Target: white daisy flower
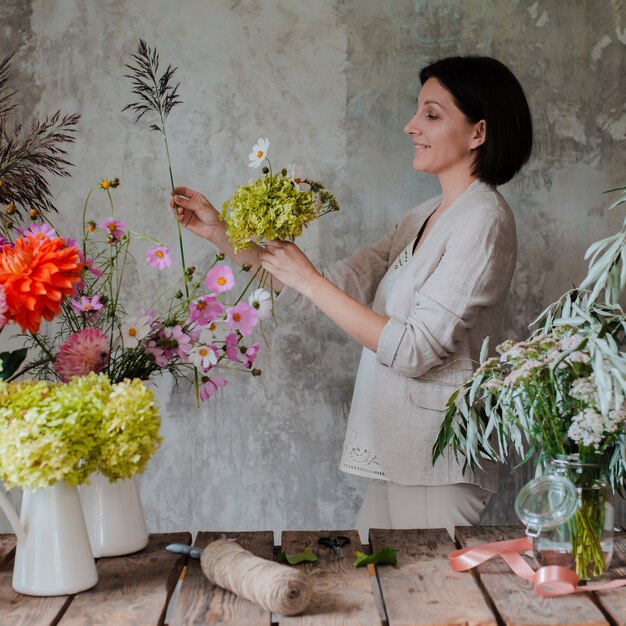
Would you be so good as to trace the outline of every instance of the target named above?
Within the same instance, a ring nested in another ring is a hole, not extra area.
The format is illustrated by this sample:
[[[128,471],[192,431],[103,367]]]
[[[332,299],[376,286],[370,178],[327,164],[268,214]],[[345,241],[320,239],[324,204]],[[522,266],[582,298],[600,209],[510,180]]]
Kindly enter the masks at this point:
[[[225,320],[211,322],[208,326],[204,327],[199,337],[199,342],[207,345],[218,342],[225,342],[227,336],[233,332],[228,324]]]
[[[293,164],[289,173],[289,177],[293,183],[296,188],[301,191],[304,189],[302,189],[303,181],[307,178],[301,166]],[[308,185],[304,186],[308,189]]]
[[[253,145],[252,151],[249,155],[249,161],[250,159],[249,168],[258,168],[267,157],[267,154],[269,146],[269,138],[259,138],[254,146]]]
[[[139,345],[139,342],[148,335],[151,330],[151,317],[147,316],[141,317],[129,317],[121,324],[121,338],[125,348],[133,348]]]
[[[205,372],[218,362],[218,357],[214,349],[210,346],[201,343],[195,345],[191,350],[189,354],[189,361],[193,363],[197,368]]]
[[[272,316],[272,306],[271,295],[267,290],[261,289],[257,289],[249,296],[248,301],[251,306],[257,311],[257,315],[259,319],[267,319]]]

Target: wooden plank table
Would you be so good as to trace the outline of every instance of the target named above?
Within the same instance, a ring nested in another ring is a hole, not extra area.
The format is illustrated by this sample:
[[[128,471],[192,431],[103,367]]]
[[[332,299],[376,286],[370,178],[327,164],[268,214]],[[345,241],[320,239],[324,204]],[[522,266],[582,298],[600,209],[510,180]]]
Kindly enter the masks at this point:
[[[169,553],[163,549],[169,543],[191,543],[190,533],[152,534],[147,548],[131,556],[98,559],[99,583],[92,589],[75,595],[44,598],[16,594],[11,587],[11,573],[15,549],[15,538],[11,535],[0,535],[0,626],[105,625],[156,625],[235,624],[239,626],[310,626],[327,625],[390,626],[555,626],[566,625],[603,626],[626,626],[626,588],[594,593],[583,593],[557,598],[541,598],[535,595],[529,582],[515,576],[501,559],[495,559],[468,573],[454,573],[449,566],[448,555],[455,549],[484,542],[523,536],[520,527],[457,527],[455,545],[444,530],[372,530],[370,534],[371,549],[393,546],[398,552],[398,566],[377,568],[381,597],[376,592],[366,568],[354,569],[352,565],[355,550],[368,551],[369,546],[362,546],[356,531],[285,531],[279,548],[275,547],[271,531],[225,533],[262,558],[275,559],[280,549],[289,554],[300,552],[310,546],[318,556],[317,562],[295,566],[310,574],[316,598],[303,615],[288,618],[275,615],[210,583],[201,572],[198,561]],[[318,546],[317,538],[332,534],[347,534],[352,541],[345,549],[345,559],[338,559],[331,550]],[[626,577],[626,533],[617,533],[616,550],[609,577]],[[195,546],[204,547],[222,533],[201,531],[196,537]]]

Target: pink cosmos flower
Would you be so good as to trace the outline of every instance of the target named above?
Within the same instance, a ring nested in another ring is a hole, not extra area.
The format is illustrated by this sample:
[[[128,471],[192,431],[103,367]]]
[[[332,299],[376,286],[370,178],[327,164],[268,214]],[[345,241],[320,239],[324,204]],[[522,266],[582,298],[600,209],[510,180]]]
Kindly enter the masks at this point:
[[[0,253],[6,247],[8,248],[13,246],[12,242],[11,241],[0,234]]]
[[[84,264],[86,269],[92,273],[95,277],[99,278],[102,274],[104,272],[98,268],[94,265],[94,262],[92,258],[89,257],[84,259]]]
[[[30,234],[38,238],[38,239],[43,238],[53,239],[57,237],[56,230],[47,223],[32,223],[29,227],[25,228],[21,228],[15,229],[24,237]]]
[[[147,262],[152,266],[160,270],[164,269],[172,265],[172,260],[170,256],[170,248],[163,246],[158,246],[147,251]]]
[[[70,306],[76,311],[96,321],[102,315],[103,305],[100,301],[100,296],[96,293],[93,297],[83,296],[70,301]]]
[[[154,359],[158,367],[162,367],[162,368],[167,366],[167,359],[165,355],[165,350],[157,344],[157,340],[149,340],[146,345],[145,349],[146,353],[150,354]]]
[[[221,377],[216,376],[210,379],[203,379],[203,383],[199,389],[199,396],[201,401],[203,402],[207,400],[218,391],[219,388],[224,386],[227,384],[227,380]]]
[[[244,336],[249,336],[259,320],[255,308],[244,302],[239,302],[238,304],[227,310],[227,319],[230,326],[233,330],[238,330]]]
[[[190,302],[189,309],[190,313],[189,320],[201,326],[206,326],[216,319],[224,310],[224,306],[219,302],[215,296],[207,295]]]
[[[254,362],[260,349],[260,344],[256,343],[248,347],[246,351],[243,356],[243,364],[245,368],[250,369]]]
[[[105,367],[109,354],[109,338],[99,328],[86,328],[71,335],[60,347],[55,357],[53,368],[63,382],[68,382],[72,377],[85,375],[91,372],[99,373]]]
[[[2,286],[0,286],[0,328],[4,327],[8,321],[8,309],[6,301],[6,298],[4,290]]]
[[[146,351],[154,356],[156,362],[159,367],[165,367],[169,361],[177,357],[186,360],[192,348],[191,338],[184,333],[180,325],[172,327],[165,327],[160,330],[155,338],[150,340],[146,346]]]
[[[126,224],[118,220],[112,218],[108,218],[98,224],[98,228],[102,229],[106,231],[112,243],[118,242],[124,234],[124,229],[126,228]]]
[[[228,358],[235,363],[239,363],[238,339],[237,334],[233,332],[226,337],[225,342],[224,349]]]
[[[205,278],[205,283],[206,287],[215,293],[221,293],[231,290],[235,283],[234,277],[231,267],[224,265],[218,265],[209,270]]]

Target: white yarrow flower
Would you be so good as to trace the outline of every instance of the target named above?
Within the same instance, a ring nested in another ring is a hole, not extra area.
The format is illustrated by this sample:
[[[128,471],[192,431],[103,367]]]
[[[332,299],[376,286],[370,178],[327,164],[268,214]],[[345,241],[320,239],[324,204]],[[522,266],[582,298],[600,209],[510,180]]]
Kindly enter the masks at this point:
[[[249,167],[254,169],[258,168],[267,157],[267,154],[269,146],[269,138],[259,138],[254,146],[253,145],[252,151],[249,155],[249,161],[250,159]]]

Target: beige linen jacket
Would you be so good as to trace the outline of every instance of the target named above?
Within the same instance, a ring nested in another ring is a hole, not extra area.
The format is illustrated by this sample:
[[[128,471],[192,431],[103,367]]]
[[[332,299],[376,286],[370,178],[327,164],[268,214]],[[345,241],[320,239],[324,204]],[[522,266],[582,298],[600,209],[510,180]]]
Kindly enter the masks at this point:
[[[406,485],[440,485],[471,482],[491,491],[496,491],[496,468],[492,465],[476,475],[463,474],[452,454],[432,466],[431,451],[442,420],[444,407],[451,394],[466,381],[477,364],[483,338],[490,335],[492,347],[498,341],[506,298],[515,266],[517,246],[514,216],[505,200],[494,188],[476,180],[441,216],[402,272],[394,281],[393,289],[379,313],[389,318],[378,343],[373,414],[375,449],[381,469],[389,480]],[[404,248],[415,239],[425,221],[442,199],[437,196],[408,212],[393,231],[371,246],[361,248],[349,257],[322,271],[323,275],[361,303],[372,305],[379,282]],[[284,288],[277,300],[302,310],[313,305],[294,289]]]

